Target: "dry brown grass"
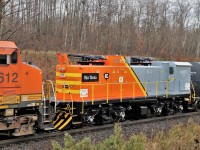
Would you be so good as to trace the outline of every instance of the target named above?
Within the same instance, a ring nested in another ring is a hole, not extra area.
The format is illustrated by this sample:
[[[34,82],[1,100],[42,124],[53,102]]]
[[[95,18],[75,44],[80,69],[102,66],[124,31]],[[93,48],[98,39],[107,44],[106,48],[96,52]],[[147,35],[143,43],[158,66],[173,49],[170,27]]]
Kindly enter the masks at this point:
[[[60,149],[67,150],[71,149],[76,150],[82,149],[93,150],[107,150],[111,149],[116,150],[196,150],[200,149],[200,144],[199,146],[200,138],[200,125],[196,124],[191,120],[189,120],[187,124],[187,125],[180,124],[173,127],[170,131],[166,133],[162,132],[157,133],[152,139],[147,138],[147,136],[143,134],[132,135],[129,139],[125,139],[122,134],[122,130],[120,125],[118,124],[115,125],[114,134],[112,135],[108,138],[101,142],[97,144],[92,144],[91,139],[87,137],[78,143],[68,134],[65,135],[64,143],[65,145],[63,149],[57,142],[53,142],[53,149],[56,150],[62,150]]]

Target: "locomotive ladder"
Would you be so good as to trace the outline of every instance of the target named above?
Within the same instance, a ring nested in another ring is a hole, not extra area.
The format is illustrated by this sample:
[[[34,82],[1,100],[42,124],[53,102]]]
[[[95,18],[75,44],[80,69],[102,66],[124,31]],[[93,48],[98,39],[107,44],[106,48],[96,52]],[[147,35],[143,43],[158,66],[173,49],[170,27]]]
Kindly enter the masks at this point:
[[[46,89],[44,89],[44,83],[42,86],[43,103],[43,107],[42,120],[44,130],[50,130],[55,129],[52,126],[52,121],[53,115],[52,117],[52,112],[50,104],[50,87],[51,83],[52,85],[53,92],[54,90],[53,86],[52,81],[48,80],[46,83]],[[56,111],[56,102],[55,104],[54,111]]]
[[[54,107],[53,111],[54,109],[54,114],[57,113],[57,103],[55,90],[53,82],[51,80],[47,80],[46,83],[47,88],[46,86],[47,90],[47,97],[49,101],[52,101],[54,102]],[[51,88],[52,90],[53,95],[51,98]],[[52,100],[51,99],[52,97]]]

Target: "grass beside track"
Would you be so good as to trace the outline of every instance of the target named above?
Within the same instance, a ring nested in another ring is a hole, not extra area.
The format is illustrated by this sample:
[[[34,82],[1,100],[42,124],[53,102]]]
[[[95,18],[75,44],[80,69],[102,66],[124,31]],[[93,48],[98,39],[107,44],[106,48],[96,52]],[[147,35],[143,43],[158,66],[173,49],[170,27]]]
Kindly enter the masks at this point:
[[[116,124],[114,128],[114,133],[108,138],[103,141],[96,144],[92,144],[92,140],[88,137],[85,137],[82,141],[78,142],[69,134],[65,134],[64,143],[64,147],[63,147],[56,142],[54,140],[52,144],[54,150],[111,150],[109,149],[116,150],[190,150],[188,149],[195,150],[200,149],[200,125],[196,124],[190,119],[187,124],[188,125],[179,124],[174,127],[166,133],[162,131],[158,132],[154,137],[150,139],[146,135],[142,133],[134,135],[133,135],[128,139],[124,138],[122,133],[122,129],[120,124]]]

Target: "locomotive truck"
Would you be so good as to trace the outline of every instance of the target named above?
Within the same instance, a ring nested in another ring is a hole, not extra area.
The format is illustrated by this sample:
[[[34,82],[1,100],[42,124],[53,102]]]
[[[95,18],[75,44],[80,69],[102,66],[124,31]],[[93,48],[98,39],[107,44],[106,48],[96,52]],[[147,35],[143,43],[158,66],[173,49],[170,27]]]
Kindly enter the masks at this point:
[[[193,66],[189,62],[155,61],[150,58],[132,57],[126,57],[118,55],[109,56],[91,55],[57,54],[59,63],[56,67],[56,82],[49,81],[42,82],[42,70],[32,63],[22,62],[19,51],[14,42],[6,41],[0,41],[0,133],[5,133],[14,136],[18,136],[34,134],[37,129],[44,130],[64,130],[68,128],[79,127],[84,124],[88,124],[92,125],[110,123],[117,121],[123,121],[129,118],[142,118],[154,116],[169,115],[179,112],[187,112],[191,109],[199,110],[199,102],[198,93],[195,88],[197,87],[197,80],[193,83],[191,80],[198,78],[198,73],[191,75],[191,69]]]

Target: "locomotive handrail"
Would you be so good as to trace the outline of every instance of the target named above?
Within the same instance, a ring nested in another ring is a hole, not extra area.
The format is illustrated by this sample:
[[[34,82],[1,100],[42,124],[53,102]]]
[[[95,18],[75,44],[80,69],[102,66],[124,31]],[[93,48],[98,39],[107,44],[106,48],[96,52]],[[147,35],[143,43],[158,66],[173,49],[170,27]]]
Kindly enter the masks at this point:
[[[121,82],[120,87],[120,102],[122,102],[123,95],[122,90],[123,92],[123,87]]]
[[[54,84],[52,80],[47,80],[46,83],[49,83],[51,86],[53,94],[54,100],[54,112],[56,113],[57,110],[56,109],[57,102],[56,93],[54,88]],[[51,89],[48,90],[49,94],[48,92],[49,96],[49,101],[50,99],[50,92],[51,94],[50,90]],[[55,87],[56,89],[56,86]],[[50,87],[49,86],[49,88],[50,88]]]
[[[84,98],[82,96],[82,112],[81,112],[83,115],[84,111]]]
[[[61,84],[60,82],[55,84],[56,85],[62,85],[63,100],[65,100],[66,96],[66,93],[69,93],[70,97],[70,101],[72,102],[72,106],[73,108],[73,103],[74,99],[73,98],[73,94],[78,94],[78,90],[70,89],[74,86],[78,86],[79,85],[81,90],[82,85],[83,86],[87,86],[90,87],[92,92],[91,93],[91,99],[92,105],[94,105],[95,97],[95,87],[98,86],[105,86],[106,90],[106,103],[110,102],[109,101],[109,91],[110,85],[119,85],[119,87],[120,93],[119,91],[120,102],[122,102],[124,96],[123,95],[123,85],[133,84],[132,85],[132,95],[133,99],[136,98],[135,95],[135,89],[136,91],[135,85],[139,83],[143,85],[144,90],[146,91],[148,90],[147,85],[152,84],[156,85],[155,86],[155,96],[157,97],[159,94],[159,86],[161,83],[165,83],[165,86],[163,85],[165,88],[165,97],[168,98],[169,92],[169,83],[173,83],[175,81],[170,81],[166,80],[168,81],[164,81],[146,82],[137,82],[119,83],[99,83],[83,84],[75,82],[72,84],[74,82],[72,82],[69,84]],[[84,102],[84,98],[82,98],[83,103]],[[144,97],[145,98],[147,98],[146,94]],[[73,114],[73,110],[72,108],[72,112]]]
[[[107,95],[106,93],[106,100],[108,104],[108,87],[109,89],[108,84],[106,84],[106,91]]]
[[[135,82],[121,83],[100,83],[96,84],[98,83],[93,84],[95,83],[87,84],[80,84],[74,83],[76,84],[69,83],[71,84],[66,84],[56,83],[56,85],[63,85],[63,87],[66,86],[70,86],[68,85],[74,86],[78,85],[89,86],[94,86],[99,85],[103,86],[104,85],[114,85],[119,84],[117,85],[124,84],[122,85],[131,84],[136,84],[141,83],[147,85],[148,84],[152,84],[152,83],[156,85],[156,84],[163,83],[171,83],[175,81],[170,81],[166,80],[168,81],[162,81],[148,82]]]
[[[168,98],[168,91],[169,81],[166,81],[166,98]]]
[[[73,99],[70,86],[69,87],[70,97],[72,105],[71,107],[72,107],[71,113],[73,114],[74,107],[73,100]]]
[[[56,82],[53,84],[60,85],[73,85],[71,86],[78,85],[82,85],[86,86],[93,85],[105,85],[110,84],[108,85],[117,84],[125,84],[140,83],[144,83],[146,82],[133,82],[119,83],[101,83],[103,82],[96,83],[84,84],[86,83],[82,84],[80,83],[82,82],[78,83],[74,83],[66,84],[67,82],[71,82],[69,81],[65,81],[65,84],[60,83],[56,83]],[[155,82],[162,83],[167,83],[165,82],[171,83],[175,81],[171,81],[167,80],[165,81],[161,81],[147,82],[146,83],[157,83]]]
[[[147,91],[147,82],[144,82],[144,90]],[[146,94],[145,97],[146,99]]]
[[[154,83],[155,85],[156,82],[159,83],[166,83],[166,82],[170,83],[171,82],[171,83],[175,81],[167,81],[169,80],[165,81],[161,81],[149,82],[134,82],[120,83],[103,83],[93,84],[95,83],[87,84],[83,83],[85,84],[71,84],[73,83],[69,84],[65,84],[55,83],[58,85],[70,85],[72,86],[77,85],[81,85],[88,86],[91,85],[89,86],[94,85],[108,85],[106,84],[110,85],[114,84],[112,85],[119,84],[127,84],[140,83]]]
[[[94,85],[92,85],[92,105],[94,105]]]
[[[156,80],[156,98],[158,95],[158,82]]]
[[[43,106],[46,106],[46,99],[44,89],[44,84],[46,83],[42,82],[42,96]],[[43,108],[43,113],[46,114],[46,110],[47,109]],[[43,115],[42,118],[44,121],[46,116],[44,115]]]
[[[194,85],[192,81],[190,81],[191,83],[192,89],[194,93],[194,94],[191,95],[191,91],[190,94],[190,103],[193,97],[194,101],[195,101],[195,99],[196,95]]]

